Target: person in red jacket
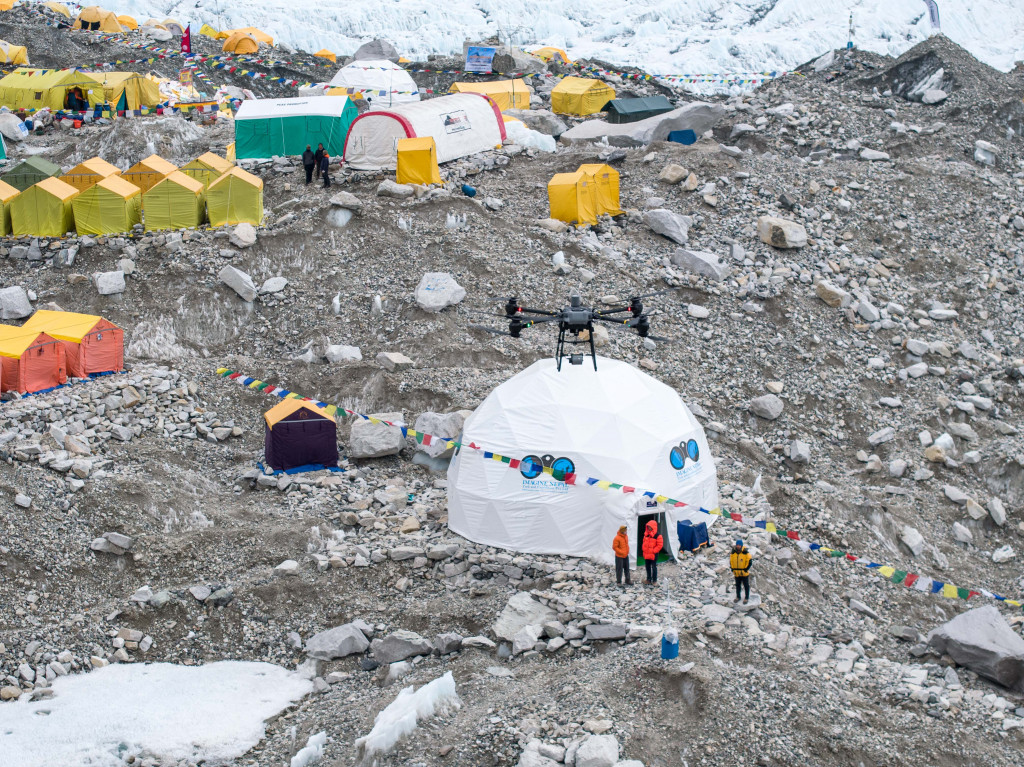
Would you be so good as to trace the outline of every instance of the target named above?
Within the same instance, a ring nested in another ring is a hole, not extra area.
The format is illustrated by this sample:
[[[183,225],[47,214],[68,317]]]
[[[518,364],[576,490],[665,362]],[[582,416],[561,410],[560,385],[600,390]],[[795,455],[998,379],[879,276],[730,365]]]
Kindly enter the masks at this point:
[[[663,538],[658,532],[658,525],[656,521],[652,520],[647,523],[642,544],[642,553],[645,563],[647,576],[645,584],[656,584],[657,580],[657,556],[663,547]]]
[[[622,584],[623,572],[625,575],[625,586],[631,586],[631,579],[629,561],[629,544],[626,526],[621,526],[617,534],[613,540],[613,549],[615,557],[616,580],[618,585]]]

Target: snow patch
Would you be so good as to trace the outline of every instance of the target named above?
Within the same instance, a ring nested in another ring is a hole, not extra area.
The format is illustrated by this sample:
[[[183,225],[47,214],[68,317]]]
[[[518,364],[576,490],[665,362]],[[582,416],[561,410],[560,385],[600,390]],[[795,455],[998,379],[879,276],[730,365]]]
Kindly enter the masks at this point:
[[[0,708],[0,763],[22,767],[51,767],[55,765],[89,765],[93,767],[122,767],[130,755],[155,757],[158,761],[218,762],[236,759],[258,744],[265,734],[265,721],[312,691],[312,684],[280,666],[257,662],[224,661],[191,668],[172,664],[114,664],[88,673],[59,677],[53,681],[54,698],[48,700],[7,703]]]

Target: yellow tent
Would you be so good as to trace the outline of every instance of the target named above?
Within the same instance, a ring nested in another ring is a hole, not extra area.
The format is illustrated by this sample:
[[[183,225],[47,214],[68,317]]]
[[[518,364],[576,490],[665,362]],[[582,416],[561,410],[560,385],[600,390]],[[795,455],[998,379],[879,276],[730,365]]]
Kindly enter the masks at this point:
[[[217,227],[245,222],[258,226],[263,220],[263,183],[261,179],[237,167],[233,167],[209,185],[207,193],[207,209],[211,226]]]
[[[213,39],[222,39],[219,37],[220,33],[209,25],[204,23],[199,30],[199,34],[206,36]]]
[[[122,177],[137,187],[143,192],[147,191],[169,175],[177,170],[177,166],[154,154],[137,163],[122,174]]]
[[[172,32],[175,36],[180,37],[184,34],[185,26],[175,20],[167,17],[161,24],[166,29]]]
[[[205,218],[205,188],[202,183],[178,171],[174,171],[143,193],[142,198],[146,231],[199,227]]]
[[[213,153],[207,152],[179,169],[182,173],[195,179],[208,188],[213,181],[234,167],[229,161]]]
[[[316,57],[324,58],[336,63],[336,54],[330,51],[325,49],[321,49],[321,50],[313,54]]]
[[[581,116],[601,112],[609,101],[615,98],[615,90],[601,81],[592,79],[575,77],[566,77],[559,82],[551,92],[551,107],[553,112],[561,114],[568,114]]]
[[[123,30],[114,13],[103,9],[98,6],[88,6],[81,11],[74,24],[76,28],[122,34]]]
[[[572,63],[565,51],[561,49],[549,46],[545,46],[532,52],[534,56],[538,57],[545,61],[549,61],[554,60],[559,63],[570,64]]]
[[[235,31],[225,40],[221,48],[225,52],[237,54],[249,54],[258,52],[259,45],[256,39],[252,35],[237,31]]]
[[[442,184],[437,161],[435,139],[431,136],[424,137],[399,139],[397,143],[397,164],[396,179],[399,184]]]
[[[100,92],[92,93],[93,89],[98,89],[98,82],[88,74],[71,70],[49,70],[20,68],[0,79],[0,104],[8,107],[13,110],[22,109],[38,110],[47,107],[55,111],[66,108],[68,94],[77,89],[82,99],[87,100],[92,106],[100,100]]]
[[[577,171],[573,173],[562,173],[554,175],[548,184],[550,217],[568,223],[597,225],[597,203],[593,185],[585,173]]]
[[[100,235],[126,232],[130,232],[134,225],[141,222],[141,189],[117,176],[109,176],[75,197],[72,204],[76,229],[79,235]]]
[[[0,235],[5,236],[10,234],[12,230],[11,221],[11,215],[10,202],[21,193],[18,189],[5,182],[0,181]]]
[[[51,177],[43,180],[25,190],[10,202],[10,208],[12,223],[12,233],[16,236],[62,237],[74,228],[72,200],[79,193],[77,189],[59,179]]]
[[[248,34],[255,38],[259,42],[273,47],[274,42],[274,38],[268,34],[254,27],[245,27],[234,30],[234,32],[238,32],[244,34]]]
[[[13,8],[15,0],[0,0],[0,11],[9,11]]]
[[[502,80],[487,82],[455,82],[448,91],[452,93],[477,93],[486,95],[493,99],[502,111],[509,109],[530,109],[531,91],[523,79]]]
[[[93,89],[96,100],[108,104],[116,111],[136,110],[142,107],[154,106],[162,102],[158,83],[136,72],[95,72],[88,75],[97,81],[98,88]]]
[[[60,177],[61,180],[70,185],[80,192],[82,192],[107,177],[120,175],[120,170],[115,166],[98,157],[94,157],[79,164]]]
[[[134,30],[138,29],[138,23],[135,18],[129,15],[118,15],[117,19],[123,28],[130,30]]]
[[[13,45],[5,41],[0,40],[0,64],[28,64],[27,51],[26,46],[21,46]]]
[[[621,215],[619,185],[619,172],[606,164],[583,164],[577,170],[587,175],[590,181],[594,186],[594,194],[596,199],[598,215],[606,214],[614,216]]]
[[[71,13],[67,6],[61,3],[55,2],[51,0],[46,1],[42,5],[47,8],[70,19]]]

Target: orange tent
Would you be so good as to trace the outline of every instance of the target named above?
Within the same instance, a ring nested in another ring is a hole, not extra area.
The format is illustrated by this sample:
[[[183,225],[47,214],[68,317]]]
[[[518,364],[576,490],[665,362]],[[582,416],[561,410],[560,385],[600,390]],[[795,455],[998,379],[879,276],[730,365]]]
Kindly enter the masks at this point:
[[[123,369],[123,330],[100,316],[58,311],[38,310],[21,328],[26,331],[32,330],[45,333],[61,341],[65,352],[67,373],[72,376],[81,378],[95,373],[119,371]]]
[[[66,382],[65,353],[63,345],[56,339],[45,333],[14,326],[0,325],[0,392],[15,391],[25,394],[53,388]]]

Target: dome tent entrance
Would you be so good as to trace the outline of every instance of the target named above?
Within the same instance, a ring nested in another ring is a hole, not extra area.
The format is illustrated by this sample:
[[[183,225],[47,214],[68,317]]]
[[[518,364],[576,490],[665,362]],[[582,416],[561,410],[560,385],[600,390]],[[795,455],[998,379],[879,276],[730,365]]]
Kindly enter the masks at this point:
[[[99,31],[115,33],[123,33],[123,29],[114,13],[97,6],[90,6],[82,9],[74,23],[74,27],[85,30]]]
[[[444,96],[421,102],[404,104],[385,110],[379,110],[362,113],[353,123],[346,140],[344,160],[347,166],[357,170],[395,170],[397,166],[397,146],[400,138],[433,137],[436,145],[437,163],[444,163],[500,146],[507,136],[500,111],[492,99],[482,94],[467,93]]]
[[[268,465],[275,471],[287,471],[303,467],[313,468],[338,466],[337,429],[335,417],[311,402],[294,399],[285,399],[265,413],[265,457]]]
[[[308,144],[314,148],[321,142],[332,157],[341,155],[349,128],[358,115],[358,109],[347,96],[321,96],[317,97],[244,100],[235,114],[235,135],[236,157],[240,159],[269,159],[274,156],[300,156]]]
[[[481,450],[461,449],[448,469],[449,528],[471,541],[526,553],[586,556],[611,562],[611,541],[620,525],[627,525],[631,550],[637,550],[636,521],[642,514],[663,513],[670,532],[678,520],[715,521],[698,510],[718,507],[717,477],[704,431],[673,389],[626,363],[598,357],[596,371],[590,365],[564,365],[559,373],[553,359],[541,360],[496,388],[466,422],[461,440],[520,460],[532,456],[543,465],[574,473],[579,479],[572,486],[524,466],[518,469],[485,457]],[[660,505],[647,509],[649,499],[637,493],[614,492],[585,483],[589,476],[667,495],[688,505],[681,507]],[[674,555],[678,541],[670,534],[665,541]]]
[[[376,108],[388,108],[399,104],[420,101],[420,95],[417,85],[406,70],[387,59],[356,60],[340,69],[328,84],[334,88],[345,89],[341,92],[351,96],[364,98]]]

